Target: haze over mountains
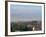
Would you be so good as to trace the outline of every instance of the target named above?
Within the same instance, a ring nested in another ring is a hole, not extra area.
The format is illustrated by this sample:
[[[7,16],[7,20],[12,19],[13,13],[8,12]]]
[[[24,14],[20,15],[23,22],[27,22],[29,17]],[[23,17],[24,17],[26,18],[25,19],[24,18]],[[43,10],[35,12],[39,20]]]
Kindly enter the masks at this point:
[[[40,6],[26,5],[15,5],[11,4],[10,11],[10,15],[11,19],[10,17],[11,21],[11,22],[15,22],[22,21],[41,21],[42,19],[42,7]]]

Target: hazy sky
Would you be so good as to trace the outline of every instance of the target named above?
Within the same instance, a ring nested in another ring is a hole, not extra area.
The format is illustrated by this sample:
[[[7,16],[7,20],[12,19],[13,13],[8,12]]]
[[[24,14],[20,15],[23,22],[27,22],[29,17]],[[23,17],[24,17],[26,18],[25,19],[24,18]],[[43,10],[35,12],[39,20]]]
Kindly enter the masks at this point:
[[[40,6],[26,5],[15,5],[11,4],[10,7],[10,12],[11,16],[10,14],[11,18],[11,22],[24,21],[28,21],[37,20],[41,20],[42,14],[42,7]]]

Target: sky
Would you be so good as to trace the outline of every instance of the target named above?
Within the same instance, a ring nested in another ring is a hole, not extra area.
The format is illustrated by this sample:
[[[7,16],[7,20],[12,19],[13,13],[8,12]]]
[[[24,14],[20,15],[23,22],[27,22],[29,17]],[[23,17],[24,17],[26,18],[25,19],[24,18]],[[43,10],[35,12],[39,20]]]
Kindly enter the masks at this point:
[[[37,20],[41,20],[42,18],[42,7],[40,6],[28,5],[17,5],[11,4],[10,7],[10,15],[11,19],[10,17],[11,21],[11,22],[24,21],[28,21]]]

